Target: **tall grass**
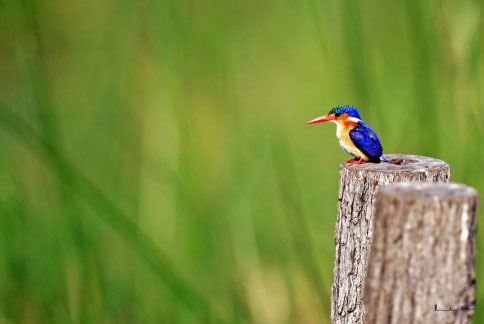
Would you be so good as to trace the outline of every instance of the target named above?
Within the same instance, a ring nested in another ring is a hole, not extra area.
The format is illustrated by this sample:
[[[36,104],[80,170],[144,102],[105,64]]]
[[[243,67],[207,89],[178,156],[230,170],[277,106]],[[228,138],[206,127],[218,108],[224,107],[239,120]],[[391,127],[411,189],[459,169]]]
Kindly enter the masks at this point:
[[[339,1],[189,1],[113,1],[55,2],[0,0],[0,323],[329,323],[329,303],[334,253],[333,233],[336,213],[338,163],[347,158],[337,145],[332,125],[305,127],[304,121],[327,112],[334,105],[352,103],[379,133],[386,153],[411,153],[431,156],[450,162],[453,181],[469,184],[483,193],[484,82],[483,78],[484,6],[480,1],[434,2],[409,1],[398,3]],[[484,297],[479,280],[474,323],[483,322],[484,316],[480,302]],[[484,274],[482,254],[483,234],[478,232],[477,279]]]

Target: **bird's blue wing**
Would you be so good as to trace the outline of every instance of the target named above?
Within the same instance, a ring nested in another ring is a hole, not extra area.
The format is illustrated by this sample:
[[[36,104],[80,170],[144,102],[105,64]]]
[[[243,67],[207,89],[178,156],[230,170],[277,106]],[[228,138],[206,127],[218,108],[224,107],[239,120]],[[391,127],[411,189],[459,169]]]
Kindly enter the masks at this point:
[[[349,132],[349,135],[356,147],[372,160],[378,159],[382,156],[383,150],[382,146],[376,133],[369,125],[361,121],[360,121],[354,129]]]

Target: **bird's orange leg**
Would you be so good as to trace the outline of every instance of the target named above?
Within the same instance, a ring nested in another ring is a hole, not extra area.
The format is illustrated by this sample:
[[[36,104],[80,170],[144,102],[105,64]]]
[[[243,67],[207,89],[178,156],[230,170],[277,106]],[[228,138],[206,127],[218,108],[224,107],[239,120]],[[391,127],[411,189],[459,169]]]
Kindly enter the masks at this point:
[[[347,161],[347,166],[351,166],[357,164],[365,164],[365,160],[362,158],[361,158],[358,160],[352,159]]]

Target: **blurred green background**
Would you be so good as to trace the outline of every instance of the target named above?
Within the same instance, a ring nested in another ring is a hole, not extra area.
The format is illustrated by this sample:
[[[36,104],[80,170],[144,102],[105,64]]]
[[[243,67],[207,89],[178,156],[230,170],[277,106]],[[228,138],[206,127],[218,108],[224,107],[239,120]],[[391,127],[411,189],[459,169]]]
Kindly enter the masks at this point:
[[[318,1],[314,0],[250,1],[194,0],[128,1],[0,0],[0,323],[328,323],[334,252],[333,234],[336,217],[338,163],[348,158],[337,145],[334,125],[307,125],[303,122],[328,112],[336,104],[354,104],[379,134],[386,153],[411,153],[443,159],[451,165],[453,182],[467,183],[484,193],[484,61],[484,2],[478,0],[452,1]],[[478,233],[477,267],[478,295],[474,323],[484,322],[483,252],[483,232]]]

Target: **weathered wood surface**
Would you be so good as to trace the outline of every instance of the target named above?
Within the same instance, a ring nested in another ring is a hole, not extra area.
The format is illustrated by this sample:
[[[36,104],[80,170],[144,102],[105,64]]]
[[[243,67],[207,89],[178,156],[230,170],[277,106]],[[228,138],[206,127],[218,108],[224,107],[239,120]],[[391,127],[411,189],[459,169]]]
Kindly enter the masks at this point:
[[[477,192],[470,187],[454,184],[396,184],[380,189],[377,196],[374,223],[374,236],[371,249],[371,255],[365,287],[364,298],[366,313],[364,323],[375,324],[415,324],[442,323],[469,324],[475,299],[475,276],[474,272],[475,238],[478,198]]]
[[[364,282],[367,271],[368,259],[373,230],[374,203],[378,187],[392,183],[416,181],[423,182],[448,182],[450,177],[450,168],[446,162],[426,157],[412,155],[390,154],[386,155],[392,163],[385,163],[348,166],[344,163],[340,164],[339,180],[338,213],[335,234],[336,252],[334,270],[334,282],[332,288],[331,320],[333,324],[362,323],[364,313],[363,296]]]

